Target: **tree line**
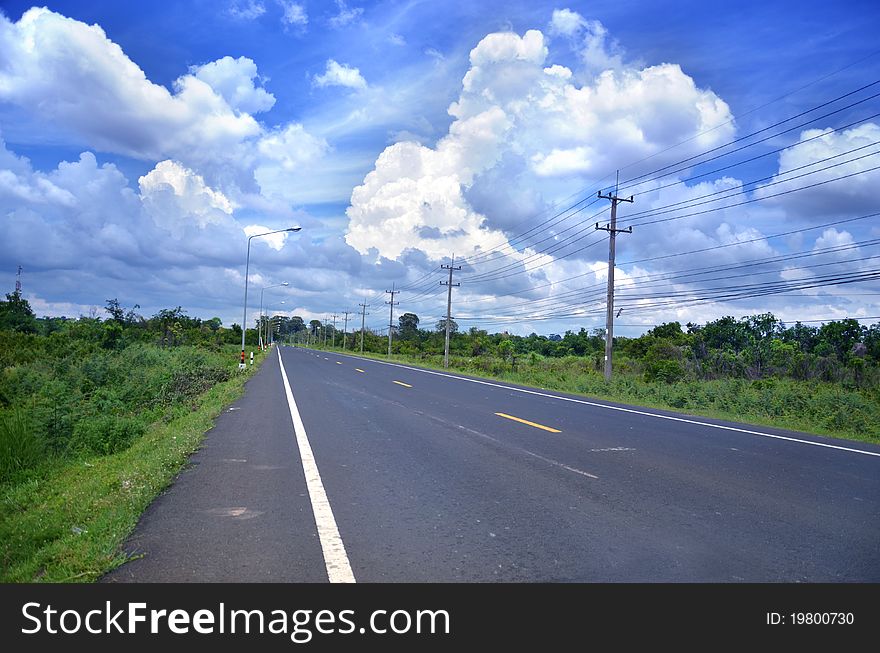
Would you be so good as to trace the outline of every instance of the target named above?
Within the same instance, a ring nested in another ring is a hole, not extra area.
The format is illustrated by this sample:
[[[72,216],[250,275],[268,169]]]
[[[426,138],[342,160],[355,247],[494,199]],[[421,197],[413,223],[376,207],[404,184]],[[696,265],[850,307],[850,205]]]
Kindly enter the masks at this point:
[[[702,324],[671,322],[655,326],[639,337],[615,336],[613,342],[616,371],[642,376],[645,380],[667,382],[728,378],[759,379],[771,377],[850,383],[861,387],[877,384],[880,373],[880,323],[864,326],[854,319],[833,320],[817,326],[796,322],[789,326],[771,313],[740,317],[725,316]],[[507,363],[513,368],[543,358],[581,358],[586,366],[599,371],[604,365],[605,329],[581,329],[558,334],[520,336],[505,331],[493,333],[474,327],[462,332],[454,321],[450,325],[450,354],[459,357],[491,357]],[[394,329],[392,350],[395,354],[427,358],[443,355],[445,343],[445,320],[441,320],[431,329],[420,328],[420,319],[415,313],[403,313]],[[323,332],[327,333],[326,345],[342,346],[342,333],[314,319],[306,326],[300,318],[292,318],[290,323],[298,325],[289,332],[292,341],[324,346]],[[373,353],[387,353],[387,336],[368,330],[364,338],[364,350]],[[360,343],[359,329],[346,334],[346,348],[357,349]]]

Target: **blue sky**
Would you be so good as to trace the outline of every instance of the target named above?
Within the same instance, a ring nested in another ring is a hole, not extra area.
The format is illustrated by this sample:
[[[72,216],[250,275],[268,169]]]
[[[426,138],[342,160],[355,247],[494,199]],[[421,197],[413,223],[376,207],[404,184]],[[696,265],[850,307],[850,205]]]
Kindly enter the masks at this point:
[[[576,227],[607,219],[607,201],[547,225],[548,216],[605,188],[618,167],[623,180],[670,165],[643,185],[621,190],[639,194],[621,213],[662,209],[715,193],[732,198],[696,215],[644,226],[618,239],[621,321],[619,333],[634,334],[665,320],[698,321],[770,310],[787,321],[880,315],[878,281],[796,288],[777,295],[688,303],[723,283],[757,286],[838,275],[868,278],[875,269],[880,218],[820,226],[877,212],[879,103],[871,88],[767,132],[765,142],[744,139],[742,152],[700,166],[700,154],[880,80],[879,9],[873,2],[587,3],[296,2],[272,0],[135,4],[108,2],[3,3],[0,21],[0,195],[0,279],[11,289],[17,265],[23,265],[25,294],[40,314],[84,315],[113,296],[148,313],[181,304],[193,315],[240,322],[246,235],[295,223],[305,227],[296,237],[253,241],[251,289],[289,280],[289,290],[271,292],[278,309],[310,319],[372,303],[372,324],[380,329],[384,289],[403,285],[400,310],[416,312],[428,327],[444,312],[438,267],[454,251],[466,260],[454,313],[464,326],[546,333],[603,325],[602,310],[592,297],[604,280],[607,245]],[[715,265],[742,266],[688,277],[671,276]]]

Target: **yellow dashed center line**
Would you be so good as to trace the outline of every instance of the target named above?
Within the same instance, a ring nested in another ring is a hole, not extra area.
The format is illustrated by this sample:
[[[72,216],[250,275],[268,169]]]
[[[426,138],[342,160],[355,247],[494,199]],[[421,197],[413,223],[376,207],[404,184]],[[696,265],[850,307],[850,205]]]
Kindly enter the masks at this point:
[[[412,388],[413,386],[409,384],[399,381],[396,380],[392,382],[394,383],[408,388]]]
[[[355,368],[356,371],[361,373],[365,373],[365,371],[359,368]]]
[[[557,433],[561,432],[561,430],[546,426],[527,420],[496,411],[495,415],[524,424],[553,433]]]

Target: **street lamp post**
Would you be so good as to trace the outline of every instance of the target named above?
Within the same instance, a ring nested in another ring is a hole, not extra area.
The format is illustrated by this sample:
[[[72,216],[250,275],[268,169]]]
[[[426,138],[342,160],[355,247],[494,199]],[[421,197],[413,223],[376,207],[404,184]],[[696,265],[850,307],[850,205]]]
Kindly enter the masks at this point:
[[[268,343],[268,329],[266,339],[263,339],[262,334],[263,326],[262,322],[263,310],[263,294],[266,289],[283,286],[289,286],[289,283],[285,281],[281,283],[261,288],[260,311],[260,334],[261,346]]]
[[[277,233],[290,232],[297,232],[301,230],[301,227],[294,227],[290,228],[277,230],[255,235],[248,237],[246,262],[245,289],[242,327],[241,356],[239,369],[246,369],[245,358],[245,339],[247,327],[247,302],[248,288],[249,266],[249,259],[250,245],[253,238],[265,236]]]

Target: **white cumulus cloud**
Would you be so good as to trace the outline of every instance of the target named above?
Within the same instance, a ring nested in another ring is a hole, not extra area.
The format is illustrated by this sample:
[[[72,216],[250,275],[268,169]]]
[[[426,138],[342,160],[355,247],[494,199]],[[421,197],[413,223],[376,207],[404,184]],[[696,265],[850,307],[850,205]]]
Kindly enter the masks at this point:
[[[773,196],[768,201],[791,212],[818,219],[836,215],[877,210],[876,190],[880,185],[880,170],[870,170],[878,166],[880,125],[868,122],[842,132],[826,129],[807,130],[801,133],[799,143],[783,151],[779,159],[779,171],[769,184],[759,188],[756,193],[758,197]],[[784,195],[778,194],[804,188]]]
[[[326,68],[324,73],[320,75],[316,75],[313,80],[314,85],[318,87],[339,86],[355,89],[365,89],[367,85],[366,81],[360,72],[358,68],[339,63],[330,58],[326,63]]]
[[[352,193],[346,241],[362,253],[375,249],[382,257],[397,258],[409,249],[418,249],[436,261],[454,251],[466,258],[478,250],[504,245],[505,240],[499,228],[509,224],[510,200],[521,188],[552,189],[557,180],[576,180],[579,185],[605,176],[613,168],[654,154],[653,167],[720,143],[732,134],[732,123],[703,134],[707,129],[732,120],[727,105],[711,91],[702,90],[675,64],[605,71],[591,83],[577,85],[568,68],[547,61],[548,50],[543,33],[532,29],[521,36],[510,32],[487,35],[470,53],[470,68],[463,77],[461,97],[448,108],[454,119],[447,134],[433,148],[413,143],[396,143],[381,153],[373,170]],[[692,139],[673,153],[663,154],[666,149],[688,139]],[[522,193],[523,200],[532,206],[535,196]],[[479,211],[470,203],[479,198]]]
[[[553,11],[549,31],[552,34],[559,34],[567,36],[573,36],[587,24],[583,17],[578,13],[566,8],[562,9],[557,9]]]
[[[253,60],[246,57],[233,58],[228,55],[218,60],[199,66],[195,66],[191,70],[195,77],[205,82],[216,92],[222,96],[229,106],[239,111],[252,114],[267,111],[275,104],[275,97],[264,89],[255,86],[254,80],[259,78],[257,67]]]
[[[185,75],[176,80],[173,94],[164,87],[150,82],[144,73],[98,25],[88,25],[42,8],[29,9],[16,24],[0,14],[0,48],[4,62],[0,70],[0,100],[17,105],[63,127],[78,141],[92,147],[144,159],[200,153],[206,156],[215,155],[260,132],[258,123],[248,113],[238,113],[207,83],[192,75]]]
[[[262,242],[278,252],[283,248],[290,232],[280,232],[261,237],[257,242]],[[243,230],[247,237],[270,232],[276,229],[258,224],[244,226]]]
[[[146,175],[139,178],[140,195],[148,212],[156,223],[169,231],[178,239],[182,236],[188,223],[203,229],[210,224],[223,224],[233,212],[233,205],[223,193],[207,186],[201,176],[174,161],[167,160],[159,163]]]

